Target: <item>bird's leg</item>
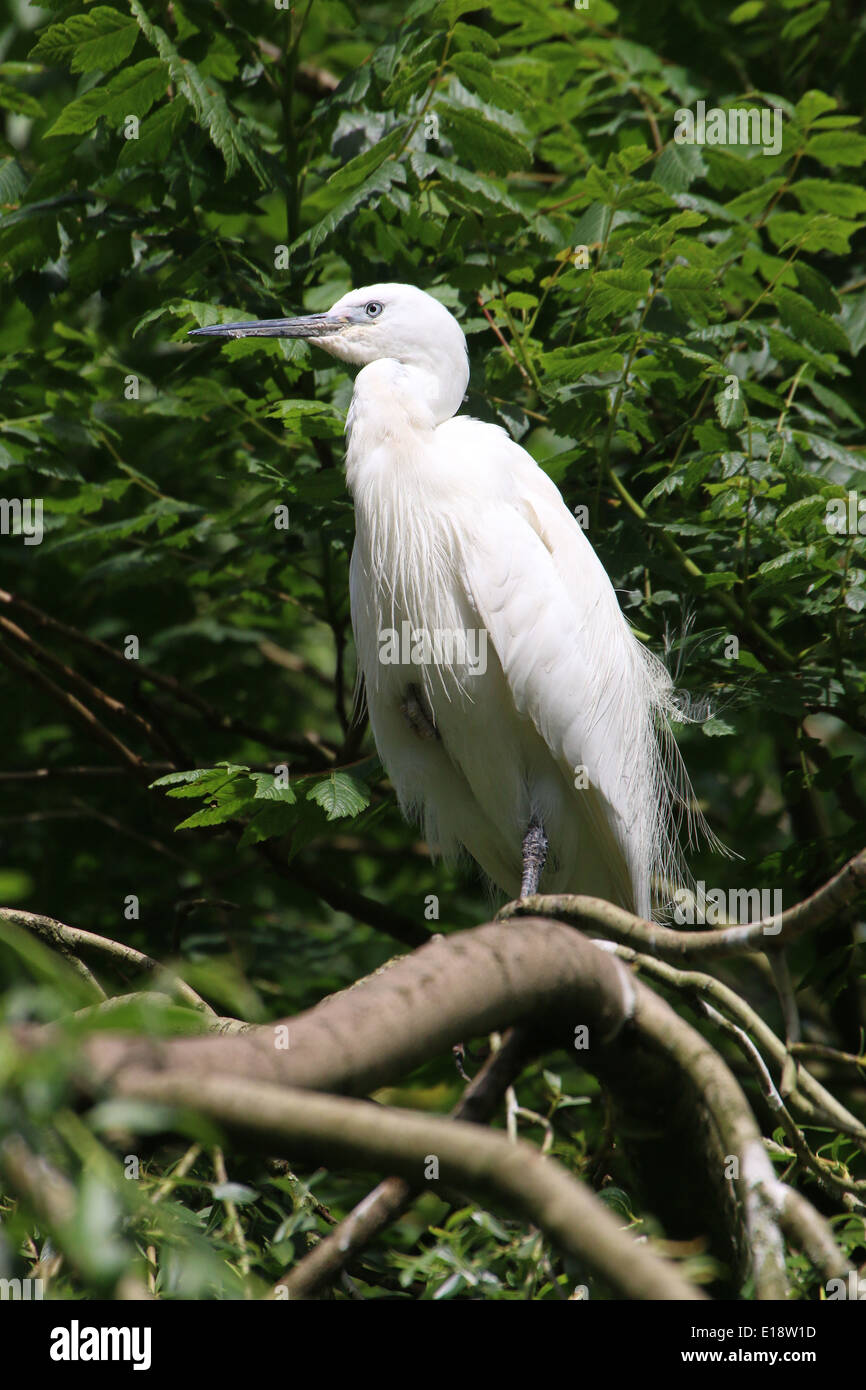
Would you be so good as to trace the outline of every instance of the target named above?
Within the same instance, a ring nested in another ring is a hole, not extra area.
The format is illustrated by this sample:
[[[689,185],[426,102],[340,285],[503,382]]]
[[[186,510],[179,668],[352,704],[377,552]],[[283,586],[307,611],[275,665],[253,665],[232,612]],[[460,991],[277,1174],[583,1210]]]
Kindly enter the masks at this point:
[[[412,684],[407,687],[403,702],[400,707],[403,715],[410,728],[421,738],[427,740],[440,738],[432,713],[429,709],[421,692],[416,685]]]
[[[522,855],[523,865],[520,894],[521,899],[538,893],[539,881],[546,861],[548,850],[548,840],[541,823],[537,818],[533,817],[522,842]]]

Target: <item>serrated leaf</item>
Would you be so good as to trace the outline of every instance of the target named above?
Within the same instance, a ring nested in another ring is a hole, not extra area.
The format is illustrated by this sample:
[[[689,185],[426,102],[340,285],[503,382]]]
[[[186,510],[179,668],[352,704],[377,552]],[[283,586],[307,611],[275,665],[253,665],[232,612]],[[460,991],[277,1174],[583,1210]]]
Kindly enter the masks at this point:
[[[259,803],[260,808],[251,816],[238,843],[240,849],[260,843],[268,839],[280,837],[296,830],[297,822],[296,806],[284,801]],[[299,848],[300,844],[295,844],[294,848]]]
[[[525,216],[519,204],[504,190],[491,180],[464,168],[456,162],[437,155],[413,152],[410,156],[410,166],[419,180],[435,180],[449,188],[468,195],[467,201],[471,207],[478,198],[491,205]]]
[[[810,522],[819,516],[823,518],[826,504],[823,496],[812,496],[799,499],[783,509],[776,519],[776,526],[781,530],[796,532],[801,531]]]
[[[483,111],[466,106],[459,106],[440,99],[436,104],[435,109],[461,163],[468,160],[480,170],[504,174],[527,167],[531,159],[531,153],[527,145],[512,129],[492,118],[490,114],[492,108],[485,107]]]
[[[593,277],[587,307],[587,318],[594,320],[620,317],[634,310],[641,302],[649,291],[651,282],[651,273],[646,270],[627,271],[623,270],[597,271]]]
[[[697,145],[678,144],[671,142],[666,145],[656,161],[652,178],[661,188],[670,193],[684,193],[694,181],[703,177],[707,172],[707,166],[700,149]]]
[[[9,158],[0,162],[0,206],[5,205],[17,204],[26,190],[28,180],[16,158]]]
[[[275,802],[280,802],[291,805],[295,803],[297,798],[291,785],[276,785],[276,774],[264,773],[253,773],[252,779],[256,787],[254,799]]]
[[[190,115],[190,106],[182,96],[176,94],[172,100],[149,115],[141,123],[137,138],[126,139],[117,162],[119,168],[126,168],[135,164],[147,162],[159,163],[164,160]]]
[[[375,202],[379,196],[386,194],[396,185],[403,185],[407,178],[402,163],[390,160],[378,169],[340,203],[329,211],[320,221],[301,235],[289,250],[293,252],[309,241],[310,254],[314,254],[325,240],[350,216],[371,200]]]
[[[810,252],[828,251],[837,255],[846,255],[850,249],[850,238],[860,230],[861,224],[827,213],[804,214],[789,212],[774,212],[767,222],[767,230],[775,245],[786,250],[795,244],[799,250]]]
[[[138,34],[138,27],[133,19],[108,6],[97,6],[87,13],[70,16],[66,21],[50,25],[41,34],[29,57],[53,64],[68,63],[72,71],[84,73],[99,69],[106,73],[130,55]]]
[[[567,382],[576,381],[586,374],[622,370],[624,360],[620,349],[630,342],[630,334],[589,340],[573,348],[560,348],[544,354],[541,359],[541,367],[546,380]]]
[[[280,419],[288,430],[310,438],[323,436],[338,437],[344,431],[344,419],[331,403],[298,399],[289,399],[276,402],[265,411],[267,417]]]
[[[795,267],[798,283],[804,294],[818,310],[831,315],[840,313],[842,306],[834,288],[824,276],[803,261],[796,261]]]
[[[180,55],[164,31],[150,20],[140,0],[129,0],[131,10],[143,34],[156,49],[167,69],[171,80],[190,104],[197,120],[207,131],[212,142],[222,155],[229,175],[237,171],[239,158],[243,158],[255,175],[261,187],[268,186],[267,176],[257,153],[251,145],[240,123],[233,117],[223,94],[213,77],[203,78],[194,63]]]
[[[735,396],[729,396],[725,390],[717,394],[714,402],[717,416],[722,427],[726,429],[737,429],[742,424],[744,417],[744,403],[742,397],[739,393]]]
[[[0,108],[27,117],[40,117],[45,114],[43,106],[33,94],[25,91],[8,82],[0,81]]]
[[[175,785],[199,781],[210,773],[212,769],[195,769],[187,771],[175,772],[162,776],[149,784],[150,788]]]
[[[356,816],[369,805],[370,798],[366,788],[347,773],[332,773],[325,779],[314,784],[307,793],[307,798],[323,808],[329,821],[340,818]]]
[[[194,813],[174,827],[176,831],[193,828],[200,828],[223,824],[242,815],[252,807],[254,801],[248,796],[238,795],[221,800]]]
[[[845,218],[855,218],[866,211],[866,190],[856,185],[819,178],[797,180],[791,187],[791,193],[795,196],[806,213],[831,211],[835,215]]]
[[[866,342],[866,289],[858,295],[845,296],[843,304],[843,324],[848,337],[852,354],[856,356]]]
[[[817,118],[836,109],[837,103],[829,94],[816,89],[810,89],[800,98],[795,108],[795,115],[797,120],[804,128],[808,128]]]
[[[762,576],[769,576],[780,577],[785,572],[795,571],[800,572],[805,569],[814,552],[814,545],[791,549],[764,562],[759,567],[757,573]]]
[[[395,126],[371,147],[363,151],[337,170],[329,174],[327,184],[329,195],[342,195],[361,186],[372,171],[377,170],[389,158],[397,153],[406,137],[408,126],[405,121]]]
[[[828,167],[846,166],[857,167],[866,162],[866,137],[857,133],[841,130],[843,131],[822,132],[810,137],[805,146],[805,154]]]
[[[702,733],[708,737],[721,737],[733,735],[737,732],[735,727],[726,721],[718,717],[712,717],[702,722],[701,727]]]
[[[694,322],[702,324],[719,317],[722,312],[716,272],[712,270],[676,264],[672,266],[664,280],[663,292],[670,301],[673,308]]]
[[[806,297],[778,285],[772,295],[784,324],[798,336],[819,349],[831,351],[846,351],[848,346],[847,338],[841,326],[820,311]]]
[[[142,117],[166,91],[166,69],[159,59],[151,58],[124,69],[107,84],[93,89],[70,103],[63,111],[47,133],[52,136],[87,133],[101,117],[114,125],[119,125],[129,116]]]

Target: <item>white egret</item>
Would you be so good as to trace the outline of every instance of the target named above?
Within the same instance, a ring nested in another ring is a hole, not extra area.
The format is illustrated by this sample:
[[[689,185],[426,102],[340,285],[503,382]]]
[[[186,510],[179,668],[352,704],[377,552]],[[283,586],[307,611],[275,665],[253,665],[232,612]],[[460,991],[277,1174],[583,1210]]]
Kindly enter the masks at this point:
[[[671,676],[631,632],[601,561],[550,478],[502,428],[458,414],[469,380],[466,340],[456,318],[433,297],[408,284],[384,283],[350,291],[323,314],[196,329],[201,336],[307,338],[341,361],[360,365],[347,421],[347,482],[355,504],[356,540],[351,563],[351,619],[375,742],[405,815],[418,819],[431,849],[451,856],[464,846],[493,881],[512,897],[544,891],[590,893],[650,917],[654,880],[672,891],[685,877],[677,838],[684,818],[692,829],[689,783],[666,720],[675,713]]]

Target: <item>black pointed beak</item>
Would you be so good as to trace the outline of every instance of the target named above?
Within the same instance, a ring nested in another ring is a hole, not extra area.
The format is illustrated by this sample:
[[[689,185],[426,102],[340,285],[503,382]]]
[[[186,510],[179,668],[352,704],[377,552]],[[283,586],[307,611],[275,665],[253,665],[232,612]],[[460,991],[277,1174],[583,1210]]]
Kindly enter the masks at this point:
[[[352,322],[348,317],[326,314],[314,314],[303,317],[228,323],[190,330],[188,336],[208,336],[232,338],[255,337],[278,338],[303,338],[308,339],[329,336],[339,332]]]

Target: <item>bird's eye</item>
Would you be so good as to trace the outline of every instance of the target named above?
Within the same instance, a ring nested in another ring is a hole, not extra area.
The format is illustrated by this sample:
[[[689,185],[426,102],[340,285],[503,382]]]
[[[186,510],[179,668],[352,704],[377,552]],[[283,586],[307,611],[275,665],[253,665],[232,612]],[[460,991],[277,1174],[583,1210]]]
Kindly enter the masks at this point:
[[[371,301],[366,304],[365,311],[368,318],[376,318],[381,315],[384,307],[382,303],[375,301]]]

